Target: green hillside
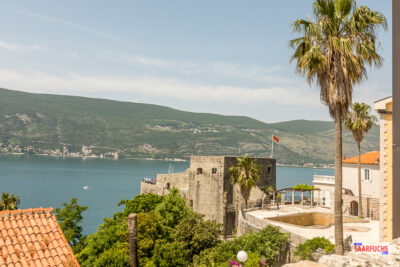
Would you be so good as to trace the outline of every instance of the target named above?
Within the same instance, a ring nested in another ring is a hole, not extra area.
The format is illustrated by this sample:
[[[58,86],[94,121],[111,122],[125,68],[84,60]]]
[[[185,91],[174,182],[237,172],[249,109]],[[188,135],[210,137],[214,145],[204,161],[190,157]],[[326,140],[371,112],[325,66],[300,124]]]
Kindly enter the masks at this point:
[[[245,116],[225,116],[213,114],[185,112],[166,107],[155,105],[79,97],[28,93],[3,89],[0,89],[0,143],[24,146],[30,145],[41,149],[60,149],[64,143],[71,151],[80,151],[81,145],[91,145],[96,153],[110,152],[120,150],[120,155],[125,157],[146,158],[187,158],[191,155],[241,155],[247,153],[254,156],[269,156],[271,147],[271,135],[277,135],[281,140],[274,148],[274,154],[279,163],[298,164],[311,162],[318,163],[331,163],[333,159],[333,122],[300,120],[268,124]],[[375,128],[368,135],[362,145],[364,151],[377,150],[379,145],[379,129]],[[353,155],[356,151],[356,146],[350,133],[345,132],[343,148],[346,155]]]

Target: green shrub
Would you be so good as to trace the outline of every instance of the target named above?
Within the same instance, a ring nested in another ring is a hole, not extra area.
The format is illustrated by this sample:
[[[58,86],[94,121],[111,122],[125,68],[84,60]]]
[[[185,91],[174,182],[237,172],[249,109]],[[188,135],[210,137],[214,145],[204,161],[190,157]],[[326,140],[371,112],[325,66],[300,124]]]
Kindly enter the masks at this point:
[[[279,227],[269,225],[258,233],[251,233],[220,244],[213,248],[202,251],[199,256],[195,256],[193,260],[194,264],[210,266],[216,265],[218,266],[224,263],[227,264],[232,259],[237,260],[236,256],[238,251],[243,250],[252,255],[252,259],[258,259],[263,258],[269,266],[273,265],[285,251],[288,247],[289,234],[279,232]]]
[[[310,260],[312,257],[312,253],[315,251],[319,248],[323,249],[327,253],[332,253],[335,247],[329,240],[323,237],[315,237],[315,238],[308,240],[302,244],[298,245],[294,254],[295,256],[299,256],[301,259],[306,260]]]
[[[180,267],[180,266],[184,267],[189,265],[187,252],[184,248],[184,244],[180,242],[174,242],[172,243],[158,243],[155,247],[153,253],[152,262],[155,266],[162,267],[170,267],[168,266]]]

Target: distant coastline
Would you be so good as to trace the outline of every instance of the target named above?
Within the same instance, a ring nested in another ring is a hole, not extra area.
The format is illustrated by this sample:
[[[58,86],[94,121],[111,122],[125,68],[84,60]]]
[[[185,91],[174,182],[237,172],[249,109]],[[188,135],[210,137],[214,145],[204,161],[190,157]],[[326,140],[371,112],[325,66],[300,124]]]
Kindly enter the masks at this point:
[[[96,155],[84,156],[66,156],[50,154],[31,154],[19,152],[6,153],[2,152],[4,153],[0,153],[0,156],[36,156],[54,158],[70,158],[93,159],[100,159],[117,160],[121,159],[128,160],[136,160],[157,161],[180,162],[188,162],[188,159],[176,158],[162,158],[164,159],[145,157],[147,158],[127,157],[121,157],[117,158],[107,157],[101,157]],[[305,168],[329,169],[334,169],[334,164],[323,164],[307,163],[302,165],[300,164],[285,164],[277,163],[277,166],[282,167]]]

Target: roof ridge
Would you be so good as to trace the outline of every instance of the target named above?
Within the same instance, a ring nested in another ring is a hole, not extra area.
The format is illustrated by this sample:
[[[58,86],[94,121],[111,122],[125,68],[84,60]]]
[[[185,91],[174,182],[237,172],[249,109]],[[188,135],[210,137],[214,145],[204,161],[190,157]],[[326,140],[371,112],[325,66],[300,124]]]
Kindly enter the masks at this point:
[[[28,214],[41,213],[53,213],[54,211],[55,210],[51,207],[47,208],[40,207],[41,208],[18,209],[16,210],[8,210],[0,211],[0,217],[24,214],[24,215]]]

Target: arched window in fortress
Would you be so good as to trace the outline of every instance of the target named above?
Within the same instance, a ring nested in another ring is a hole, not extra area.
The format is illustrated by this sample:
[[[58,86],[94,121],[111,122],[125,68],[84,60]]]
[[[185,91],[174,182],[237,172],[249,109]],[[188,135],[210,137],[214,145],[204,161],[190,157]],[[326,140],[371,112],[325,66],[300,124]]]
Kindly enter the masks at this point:
[[[216,174],[217,172],[217,168],[212,168],[212,174]]]
[[[197,168],[197,172],[198,176],[200,174],[202,174],[202,168]]]

